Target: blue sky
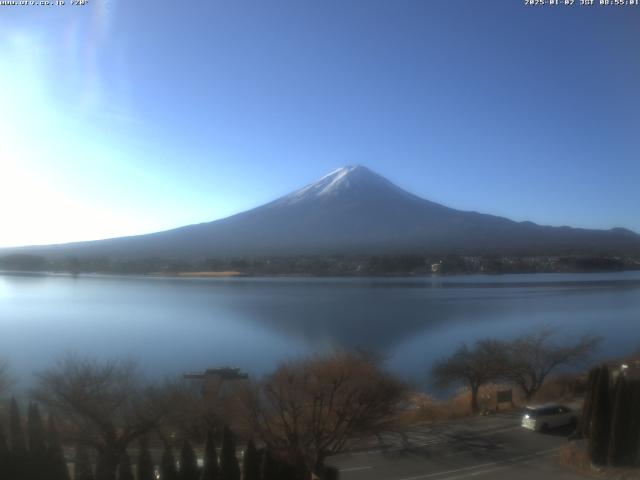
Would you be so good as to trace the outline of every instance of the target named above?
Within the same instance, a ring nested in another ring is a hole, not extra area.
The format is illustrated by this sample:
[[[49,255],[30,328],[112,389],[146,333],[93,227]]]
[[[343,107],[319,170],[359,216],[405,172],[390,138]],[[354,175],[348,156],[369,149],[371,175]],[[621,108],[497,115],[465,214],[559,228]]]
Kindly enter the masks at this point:
[[[412,192],[447,205],[546,224],[605,228],[623,226],[640,232],[640,87],[640,7],[527,7],[521,1],[333,0],[166,2],[151,1],[91,0],[87,6],[0,6],[0,182],[0,212],[3,224],[0,246],[61,242],[143,233],[219,218],[265,203],[345,164],[364,164]]]

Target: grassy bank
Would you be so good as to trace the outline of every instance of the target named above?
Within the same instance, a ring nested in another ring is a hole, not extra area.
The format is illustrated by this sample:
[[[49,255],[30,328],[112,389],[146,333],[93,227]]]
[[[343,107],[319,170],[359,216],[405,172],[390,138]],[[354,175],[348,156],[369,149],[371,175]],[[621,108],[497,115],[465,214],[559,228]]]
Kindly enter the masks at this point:
[[[505,403],[497,404],[497,392],[511,388],[509,385],[499,384],[489,384],[480,388],[479,396],[480,412],[486,414],[490,414],[498,412],[515,411],[522,409],[525,405],[552,402],[564,403],[577,408],[581,406],[586,386],[586,378],[582,373],[572,375],[559,375],[549,378],[533,400],[528,402],[520,390],[513,388],[513,404]],[[407,425],[419,423],[447,421],[469,417],[473,415],[470,407],[471,395],[467,388],[458,391],[448,399],[440,400],[426,394],[414,393],[411,398],[411,408],[402,414],[401,423]]]

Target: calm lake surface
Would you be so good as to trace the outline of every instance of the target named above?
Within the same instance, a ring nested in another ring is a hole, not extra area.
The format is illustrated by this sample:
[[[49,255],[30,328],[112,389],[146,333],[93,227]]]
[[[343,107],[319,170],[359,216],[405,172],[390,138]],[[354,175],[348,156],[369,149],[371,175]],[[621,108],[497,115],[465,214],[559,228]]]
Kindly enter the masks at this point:
[[[136,359],[150,376],[163,376],[220,365],[236,365],[257,376],[271,370],[281,360],[337,346],[373,349],[388,355],[388,367],[411,381],[424,382],[431,363],[462,343],[485,337],[509,337],[548,325],[557,328],[560,335],[573,336],[588,333],[604,336],[599,358],[626,354],[640,348],[640,271],[608,274],[553,274],[408,278],[270,278],[180,279],[145,277],[0,275],[0,357],[9,360],[13,374],[23,387],[31,380],[33,371],[44,368],[63,352],[74,352],[101,357],[125,356]]]

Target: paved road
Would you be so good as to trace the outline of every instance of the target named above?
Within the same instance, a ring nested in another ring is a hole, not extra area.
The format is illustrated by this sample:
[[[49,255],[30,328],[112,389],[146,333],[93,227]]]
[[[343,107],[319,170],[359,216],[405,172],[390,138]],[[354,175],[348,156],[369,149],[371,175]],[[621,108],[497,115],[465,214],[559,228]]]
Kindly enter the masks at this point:
[[[328,463],[340,468],[342,480],[447,480],[472,479],[564,480],[585,479],[583,477],[563,469],[555,462],[559,449],[567,443],[567,430],[544,434],[529,431],[519,427],[519,418],[514,415],[499,415],[436,426],[414,427],[400,435],[388,435],[375,443],[371,442],[365,449],[333,457]]]

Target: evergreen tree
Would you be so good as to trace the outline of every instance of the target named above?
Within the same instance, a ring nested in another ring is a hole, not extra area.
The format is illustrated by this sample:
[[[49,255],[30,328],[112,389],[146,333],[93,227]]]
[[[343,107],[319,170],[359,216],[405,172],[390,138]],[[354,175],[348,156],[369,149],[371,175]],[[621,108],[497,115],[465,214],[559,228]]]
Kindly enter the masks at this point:
[[[630,428],[629,451],[631,452],[630,463],[633,465],[640,460],[640,408],[637,407],[640,405],[640,380],[635,380],[630,383],[630,401],[632,413],[629,423],[630,423]]]
[[[185,439],[182,446],[180,458],[180,476],[182,480],[199,480],[199,472],[196,455],[189,441]]]
[[[260,480],[260,458],[256,449],[254,442],[251,440],[249,440],[246,447],[243,458],[243,480]]]
[[[27,432],[29,447],[29,471],[31,480],[48,480],[49,475],[47,462],[47,447],[45,431],[41,416],[37,404],[30,403],[28,409],[28,415]]]
[[[75,449],[74,472],[74,480],[94,480],[91,462],[87,452],[85,448],[81,445],[77,445]]]
[[[4,429],[0,423],[0,478],[10,478],[10,452],[8,444],[5,436]]]
[[[632,398],[624,375],[619,375],[616,382],[613,398],[613,405],[610,438],[607,461],[609,465],[621,466],[626,465],[630,458],[629,445],[631,439],[630,428],[630,420],[633,413],[631,404]]]
[[[161,480],[180,480],[176,467],[175,457],[174,457],[172,449],[169,443],[167,442],[161,458],[160,468],[160,472]]]
[[[299,468],[289,462],[285,461],[282,458],[277,460],[279,473],[278,478],[280,480],[305,480],[311,476],[309,475],[303,477],[301,473]]]
[[[27,450],[26,443],[21,420],[19,408],[15,398],[12,398],[10,408],[10,426],[11,450],[13,454],[26,454]]]
[[[47,453],[48,461],[47,460],[49,472],[48,480],[70,480],[68,469],[55,421],[52,415],[49,416],[48,425],[47,437],[48,443]]]
[[[45,431],[38,405],[34,403],[30,403],[28,409],[28,422],[27,427],[29,450],[32,455],[35,453],[44,454],[47,448]]]
[[[116,470],[112,472],[108,462],[105,457],[105,453],[104,449],[99,449],[97,458],[96,462],[95,473],[95,480],[115,480],[117,473],[117,465]]]
[[[146,438],[142,438],[140,441],[137,468],[137,480],[155,480],[155,474],[153,460],[151,454],[149,450],[148,445]]]
[[[322,474],[321,480],[338,480],[339,478],[339,470],[336,468],[332,466],[325,466],[324,469],[323,476]]]
[[[135,480],[132,469],[130,458],[127,452],[124,452],[120,459],[118,466],[118,480]]]
[[[236,455],[236,447],[233,434],[229,428],[225,425],[223,432],[223,439],[221,451],[220,466],[221,480],[240,480],[240,473],[239,464]]]
[[[205,447],[203,470],[200,477],[200,480],[219,480],[219,468],[216,447],[213,434],[210,429],[207,433]]]
[[[278,463],[269,448],[263,450],[261,462],[261,480],[280,480],[279,473]]]
[[[609,371],[607,366],[604,365],[600,367],[595,386],[595,391],[593,401],[591,421],[588,450],[592,463],[599,465],[605,465],[607,458],[610,429],[610,408],[611,401]]]
[[[15,398],[12,398],[10,408],[10,431],[11,447],[10,470],[10,475],[13,480],[26,480],[28,475],[29,463],[28,451],[26,445],[19,408]]]
[[[599,369],[597,367],[590,369],[588,376],[585,396],[579,428],[579,432],[582,437],[585,437],[589,435],[589,430],[592,413],[593,400],[598,373]]]
[[[304,465],[293,463],[282,457],[274,454],[267,449],[263,455],[261,468],[263,480],[306,480],[311,478],[311,473]],[[324,476],[320,476],[321,480],[325,478]]]

